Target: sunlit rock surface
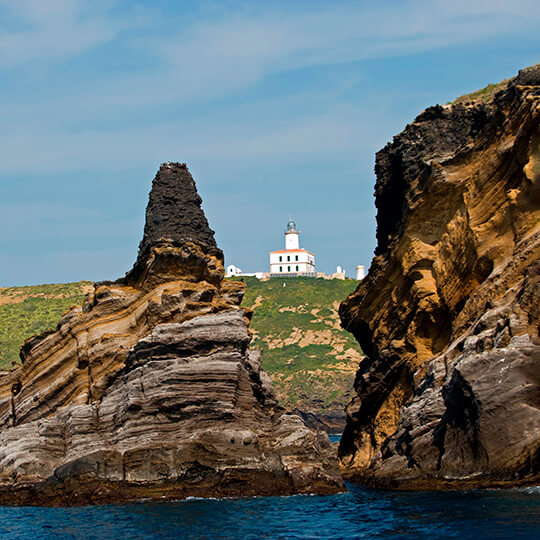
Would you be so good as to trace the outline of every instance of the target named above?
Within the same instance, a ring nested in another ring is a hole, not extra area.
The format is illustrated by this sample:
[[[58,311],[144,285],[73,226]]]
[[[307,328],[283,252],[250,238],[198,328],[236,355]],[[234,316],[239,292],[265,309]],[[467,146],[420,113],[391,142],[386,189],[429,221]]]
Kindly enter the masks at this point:
[[[239,307],[246,286],[242,283],[224,281],[223,257],[200,206],[201,200],[185,164],[163,163],[154,180],[146,216],[145,232],[134,268],[119,281],[97,284],[82,306],[73,308],[60,319],[57,329],[27,340],[21,351],[22,366],[0,376],[0,502],[4,504],[81,504],[115,502],[139,498],[172,499],[195,495],[217,496],[338,492],[344,488],[327,434],[308,429],[297,415],[288,414],[277,405],[270,380],[260,368],[260,353],[249,349],[249,314]]]
[[[377,249],[368,276],[340,308],[342,324],[356,336],[368,357],[362,363],[355,382],[356,395],[347,407],[348,422],[340,447],[340,457],[346,476],[375,485],[405,488],[436,488],[533,483],[539,481],[540,403],[540,349],[539,334],[540,300],[540,65],[524,70],[488,103],[462,103],[429,108],[380,152],[376,159]]]

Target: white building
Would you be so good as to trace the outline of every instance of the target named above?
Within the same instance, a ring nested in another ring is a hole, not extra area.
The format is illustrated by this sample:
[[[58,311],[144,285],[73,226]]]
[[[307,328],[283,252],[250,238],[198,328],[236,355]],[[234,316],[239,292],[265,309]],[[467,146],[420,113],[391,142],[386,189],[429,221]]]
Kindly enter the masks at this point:
[[[243,276],[250,277],[255,277],[260,280],[267,278],[268,278],[268,274],[266,274],[263,272],[254,272],[250,273],[244,273],[240,274]]]
[[[238,276],[251,277],[255,277],[260,280],[263,279],[268,278],[268,274],[261,272],[254,272],[248,273],[244,272],[238,267],[232,264],[231,264],[226,267],[226,272],[225,277],[234,277]]]
[[[232,264],[231,264],[226,267],[226,277],[229,277],[242,275],[242,270],[238,267]]]
[[[345,270],[340,266],[337,266],[336,271],[336,272],[329,277],[332,279],[336,279],[345,280],[346,278],[346,274]]]
[[[315,256],[312,252],[299,248],[299,233],[292,218],[288,223],[287,228],[284,232],[285,236],[285,249],[270,252],[270,277],[276,277],[285,276],[289,277],[296,276],[304,276],[315,277]]]
[[[356,279],[359,280],[363,280],[365,276],[365,266],[361,265],[357,265],[356,268]]]

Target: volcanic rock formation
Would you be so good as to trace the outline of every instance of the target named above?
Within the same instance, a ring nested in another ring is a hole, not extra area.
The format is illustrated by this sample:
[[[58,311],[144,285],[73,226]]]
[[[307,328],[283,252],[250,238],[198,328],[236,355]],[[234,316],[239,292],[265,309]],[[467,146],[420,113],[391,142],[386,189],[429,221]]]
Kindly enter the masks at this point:
[[[21,350],[22,366],[0,377],[0,502],[10,504],[81,504],[124,501],[136,498],[171,499],[192,495],[207,496],[308,493],[333,493],[344,489],[327,435],[307,428],[298,416],[287,413],[277,405],[270,380],[260,368],[261,353],[249,350],[248,312],[238,307],[245,291],[244,283],[224,281],[223,257],[205,217],[191,176],[185,164],[163,163],[154,180],[147,211],[144,235],[134,267],[122,280],[97,284],[81,306],[72,308],[60,319],[57,329],[27,340]]]
[[[432,488],[522,484],[539,481],[540,411],[540,131],[540,65],[524,70],[488,103],[469,102],[430,107],[376,155],[377,248],[367,277],[339,308],[343,326],[355,335],[368,357],[361,363],[355,382],[356,395],[347,407],[348,423],[340,445],[340,458],[346,476],[375,485],[404,488]]]

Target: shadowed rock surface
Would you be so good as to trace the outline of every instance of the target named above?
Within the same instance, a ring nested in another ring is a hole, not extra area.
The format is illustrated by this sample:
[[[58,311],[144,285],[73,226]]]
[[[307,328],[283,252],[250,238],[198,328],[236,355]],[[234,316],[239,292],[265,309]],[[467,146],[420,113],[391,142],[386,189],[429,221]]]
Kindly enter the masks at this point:
[[[81,307],[74,307],[59,320],[58,328],[27,340],[21,350],[22,366],[0,376],[0,498],[2,504],[80,504],[118,502],[140,498],[175,499],[190,496],[234,496],[306,493],[332,493],[344,490],[328,435],[307,428],[298,416],[287,413],[277,405],[270,380],[260,368],[261,354],[249,349],[248,312],[238,308],[246,288],[243,283],[223,281],[223,258],[201,209],[195,185],[185,164],[163,163],[152,185],[144,236],[134,268],[122,280],[97,284]]]
[[[346,476],[372,485],[405,488],[436,488],[521,484],[539,482],[540,410],[540,353],[539,330],[540,308],[540,66],[525,69],[488,103],[458,103],[428,108],[376,155],[377,250],[367,277],[339,308],[343,326],[355,335],[367,356],[356,375],[355,396],[347,408],[348,422],[338,451]]]
[[[330,435],[341,435],[345,427],[346,417],[343,410],[330,410],[324,413],[307,411],[298,408],[294,408],[292,412],[300,416],[306,425],[307,426],[313,429],[322,430],[326,432]]]

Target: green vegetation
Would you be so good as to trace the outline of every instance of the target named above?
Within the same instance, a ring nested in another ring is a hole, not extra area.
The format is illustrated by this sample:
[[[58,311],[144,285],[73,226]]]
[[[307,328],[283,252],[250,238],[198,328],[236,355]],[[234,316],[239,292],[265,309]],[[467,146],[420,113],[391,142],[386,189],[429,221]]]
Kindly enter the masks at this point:
[[[93,285],[89,282],[83,282],[63,284],[50,284],[34,286],[0,288],[0,369],[10,369],[13,363],[20,363],[19,350],[24,341],[29,337],[55,327],[61,315],[72,306],[81,304],[85,294]]]
[[[248,286],[242,305],[255,309],[251,324],[253,336],[252,347],[263,350],[263,367],[273,380],[279,400],[287,407],[297,406],[310,411],[322,411],[328,408],[342,408],[347,401],[358,364],[363,355],[352,335],[340,328],[338,312],[339,303],[357,287],[355,280],[330,280],[307,278],[283,278],[260,281],[255,278],[243,277]],[[28,337],[56,327],[59,318],[70,306],[82,304],[85,293],[93,288],[90,282],[6,288],[0,289],[0,369],[10,369],[13,362],[19,363],[19,348]]]
[[[494,96],[498,91],[503,90],[511,79],[507,79],[497,83],[490,84],[483,88],[475,91],[468,94],[463,95],[454,100],[453,104],[460,103],[475,102],[486,103],[492,100]]]
[[[323,410],[328,407],[341,408],[348,401],[355,373],[362,355],[356,340],[339,326],[338,306],[356,287],[359,282],[352,280],[331,280],[307,278],[276,278],[266,281],[259,281],[255,277],[234,278],[241,279],[249,285],[242,305],[254,309],[251,328],[254,335],[251,347],[263,350],[263,367],[273,380],[279,400],[287,407],[298,406],[307,410]]]
[[[456,102],[480,102],[485,103],[489,102],[498,91],[503,89],[506,85],[508,81],[506,80],[500,83],[490,84],[485,87],[484,88],[465,95],[461,96],[454,101]]]
[[[453,104],[460,103],[476,102],[477,103],[486,103],[492,100],[495,94],[506,87],[508,83],[515,78],[510,78],[494,84],[490,84],[483,88],[461,96],[457,98],[452,102]],[[537,64],[526,67],[523,71],[538,69],[540,64]]]

